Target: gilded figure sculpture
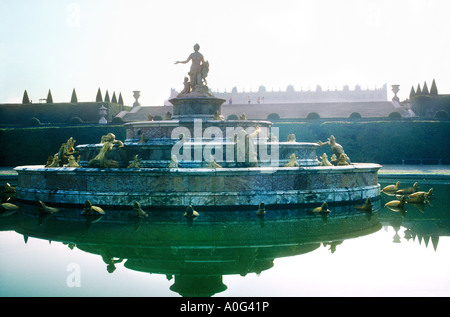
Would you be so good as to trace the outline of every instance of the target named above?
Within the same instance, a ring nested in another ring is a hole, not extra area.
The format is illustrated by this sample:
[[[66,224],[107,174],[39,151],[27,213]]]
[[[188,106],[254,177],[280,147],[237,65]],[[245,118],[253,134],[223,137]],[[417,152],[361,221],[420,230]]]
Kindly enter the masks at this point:
[[[38,208],[41,214],[52,214],[60,211],[60,209],[59,208],[47,206],[44,202],[38,200],[39,206]]]
[[[221,121],[225,120],[224,116],[220,114],[221,113],[217,110],[215,114],[214,115],[213,120],[221,120]]]
[[[171,120],[172,118],[172,114],[168,111],[165,115],[163,120]]]
[[[389,201],[389,202],[385,204],[385,206],[391,209],[394,208],[403,208],[405,203],[406,203],[406,196],[401,196],[400,200],[395,200]],[[398,210],[393,210],[396,211]]]
[[[316,213],[326,214],[330,213],[330,210],[328,209],[328,205],[325,201],[320,207],[317,207],[313,209],[313,212]]]
[[[341,154],[339,157],[339,159],[337,163],[338,167],[339,166],[349,165],[349,164],[346,160],[346,156],[345,154]]]
[[[178,160],[176,155],[172,155],[171,158],[171,162],[169,164],[168,168],[176,168],[180,167],[179,164]]]
[[[48,160],[47,165],[44,167],[50,167],[48,168],[56,167],[60,167],[60,163],[61,161],[59,157],[59,155],[57,152],[52,158],[51,162],[48,162],[51,160]]]
[[[199,216],[199,213],[193,209],[194,208],[190,205],[189,205],[186,210],[184,214],[185,217],[195,217]]]
[[[70,137],[67,141],[67,142],[62,144],[58,152],[58,157],[60,161],[58,166],[63,166],[63,165],[68,163],[69,158],[71,155],[75,155],[77,153],[74,148],[74,147],[75,142],[77,141],[72,138],[74,137]]]
[[[115,140],[115,136],[113,133],[109,133],[106,135],[102,136],[101,141],[103,145],[98,155],[93,158],[93,159],[89,161],[89,167],[108,168],[115,168],[119,167],[119,163],[116,161],[108,158],[110,153],[113,149],[113,147],[117,144],[120,148],[124,147],[123,143],[119,140]]]
[[[140,205],[137,201],[133,201],[133,209],[135,216],[140,217],[138,218],[144,217],[148,217],[148,214],[142,209]]]
[[[327,142],[323,142],[319,141],[317,142],[320,146],[329,145],[330,145],[332,151],[334,155],[336,155],[337,158],[339,158],[341,154],[345,155],[345,159],[349,164],[351,163],[350,159],[345,153],[343,148],[340,144],[336,143],[335,137],[332,135],[328,138]]]
[[[222,166],[217,163],[212,155],[209,158],[208,164],[208,168],[222,168]]]
[[[323,153],[322,157],[321,155],[321,160],[319,165],[322,166],[332,166],[331,162],[328,159],[328,157],[326,153]]]
[[[266,214],[265,203],[263,202],[262,201],[259,205],[258,209],[256,213],[259,216],[264,216]]]
[[[299,167],[299,165],[297,161],[297,157],[296,157],[295,153],[293,153],[290,155],[290,159],[288,163],[283,166],[288,167]]]
[[[72,155],[70,155],[68,159],[68,165],[67,163],[66,167],[80,167],[79,163],[80,161],[80,157],[79,155],[77,160],[74,159],[76,158]]]
[[[247,120],[245,113],[243,113],[239,116],[239,120]]]
[[[397,181],[396,184],[393,184],[385,186],[382,190],[383,192],[388,193],[394,193],[399,189],[400,183],[401,182]]]
[[[6,183],[4,187],[4,191],[2,192],[7,193],[15,193],[16,191],[15,187],[12,186],[8,183]]]
[[[132,162],[129,164],[127,168],[138,168],[142,167],[140,165],[141,159],[137,157],[139,156],[137,155],[135,155]]]
[[[363,211],[372,211],[373,205],[370,198],[367,198],[364,205],[360,205],[354,206],[355,209]]]
[[[295,134],[289,134],[287,138],[287,142],[296,142],[296,138]]]
[[[105,214],[105,212],[101,207],[93,205],[92,204],[89,200],[86,200],[84,206],[84,208],[82,212],[84,214]]]
[[[419,191],[418,183],[416,182],[415,182],[412,187],[409,187],[402,189],[396,191],[395,194],[400,195],[406,195],[414,193],[418,191]]]

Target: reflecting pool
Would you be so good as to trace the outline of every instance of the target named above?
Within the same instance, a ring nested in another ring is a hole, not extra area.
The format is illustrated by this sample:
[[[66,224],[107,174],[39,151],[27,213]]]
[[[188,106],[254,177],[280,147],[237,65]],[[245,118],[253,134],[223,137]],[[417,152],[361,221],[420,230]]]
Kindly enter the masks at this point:
[[[382,194],[381,199],[376,201],[371,212],[358,210],[351,205],[329,205],[330,214],[317,214],[312,211],[315,206],[275,210],[267,207],[265,217],[256,216],[256,210],[239,211],[198,209],[200,216],[194,219],[186,218],[183,210],[159,211],[146,209],[148,218],[136,218],[132,210],[106,210],[106,215],[86,216],[81,214],[81,209],[64,209],[51,215],[41,216],[36,206],[19,204],[19,211],[3,211],[0,218],[0,296],[128,296],[177,297],[184,296],[249,297],[346,296],[450,296],[450,185],[443,181],[436,183],[418,180],[421,191],[433,188],[433,194],[427,203],[405,205],[404,210],[392,210],[384,206],[389,201],[399,199],[394,195]],[[412,186],[415,180],[402,180],[402,187]],[[392,182],[379,182],[382,188]]]

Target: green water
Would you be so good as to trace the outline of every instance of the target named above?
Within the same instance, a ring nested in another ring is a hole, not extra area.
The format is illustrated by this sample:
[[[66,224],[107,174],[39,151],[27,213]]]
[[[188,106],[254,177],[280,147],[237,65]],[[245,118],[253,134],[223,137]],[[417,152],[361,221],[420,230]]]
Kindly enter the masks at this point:
[[[149,210],[149,218],[136,220],[132,211],[108,211],[102,218],[87,218],[81,215],[80,210],[67,209],[48,217],[40,217],[36,207],[23,204],[18,212],[10,214],[3,213],[0,219],[0,296],[159,296],[169,297],[192,296],[240,297],[355,296],[450,296],[450,185],[419,182],[421,190],[435,189],[430,202],[418,205],[406,205],[403,212],[392,211],[383,205],[397,197],[383,194],[375,204],[375,211],[371,213],[361,212],[348,205],[330,205],[330,214],[323,216],[312,213],[312,207],[277,210],[267,208],[265,218],[256,216],[256,210],[242,211],[218,211],[202,209],[199,217],[188,222],[182,211],[164,212]],[[404,180],[402,186],[411,186],[413,182]],[[383,187],[391,183],[379,183]]]

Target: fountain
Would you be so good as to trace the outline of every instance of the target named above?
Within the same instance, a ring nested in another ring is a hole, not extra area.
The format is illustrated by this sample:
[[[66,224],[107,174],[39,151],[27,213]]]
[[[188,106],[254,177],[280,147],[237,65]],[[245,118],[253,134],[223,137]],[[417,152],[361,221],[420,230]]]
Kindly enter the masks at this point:
[[[121,142],[112,134],[105,135],[99,144],[77,145],[76,150],[79,154],[79,167],[69,167],[63,164],[54,164],[46,166],[20,166],[15,169],[18,173],[17,199],[26,202],[42,201],[48,203],[72,205],[82,205],[87,200],[99,206],[133,206],[134,200],[143,206],[176,208],[189,206],[254,207],[263,202],[267,205],[288,206],[294,205],[360,201],[370,198],[376,201],[380,196],[377,172],[381,165],[369,163],[353,163],[332,135],[326,143],[297,142],[294,134],[285,142],[278,140],[278,131],[269,121],[247,120],[244,115],[238,120],[225,120],[221,114],[221,108],[225,100],[214,97],[208,88],[206,79],[210,66],[199,51],[199,46],[195,44],[193,52],[184,63],[193,62],[188,75],[184,80],[184,88],[178,96],[170,100],[173,105],[173,114],[167,113],[165,120],[126,123],[126,140]],[[331,164],[322,164],[317,158],[316,150],[325,145],[330,145],[334,155],[331,159]]]

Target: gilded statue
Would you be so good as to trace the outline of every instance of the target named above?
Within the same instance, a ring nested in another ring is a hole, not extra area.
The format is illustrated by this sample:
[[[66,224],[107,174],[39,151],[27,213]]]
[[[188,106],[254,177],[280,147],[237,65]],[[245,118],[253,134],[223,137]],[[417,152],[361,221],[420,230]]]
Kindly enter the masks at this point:
[[[330,213],[330,210],[327,208],[329,208],[327,203],[325,202],[319,207],[317,207],[313,209],[313,212],[316,213],[326,214]]]
[[[287,142],[296,142],[296,138],[295,134],[289,134],[287,138]]]
[[[245,113],[243,113],[239,116],[239,120],[247,120]]]
[[[261,202],[258,207],[256,214],[259,216],[264,216],[266,214],[265,203],[263,202]]]
[[[70,155],[68,159],[68,165],[67,163],[66,167],[80,167],[79,163],[80,161],[80,157],[79,155],[77,160],[74,159],[76,158],[72,155]]]
[[[51,168],[54,167],[60,167],[61,159],[60,161],[59,155],[57,152],[50,160],[50,157],[49,157],[46,165],[44,166],[47,167]]]
[[[148,215],[141,207],[139,203],[137,201],[133,201],[133,209],[135,216],[139,217],[139,218],[143,217],[147,217]]]
[[[400,200],[395,200],[389,201],[389,202],[384,205],[392,210],[397,211],[401,211],[404,207],[405,202],[406,204],[406,196],[401,196]]]
[[[370,198],[367,198],[364,205],[358,205],[354,206],[355,209],[363,211],[372,211],[373,205]]]
[[[39,206],[38,208],[41,214],[52,214],[60,211],[60,209],[59,208],[47,206],[44,202],[38,200]]]
[[[71,155],[73,155],[77,153],[74,148],[74,144],[77,141],[72,138],[74,137],[70,137],[67,141],[67,142],[62,144],[58,152],[58,157],[60,160],[59,164],[62,166],[68,163],[68,160]]]
[[[208,162],[208,168],[222,168],[222,166],[217,163],[212,155],[211,155]]]
[[[288,167],[299,167],[299,165],[297,161],[297,157],[296,157],[295,153],[293,153],[290,155],[290,159],[288,163],[283,166]]]
[[[409,187],[397,190],[395,193],[395,194],[400,195],[406,195],[414,193],[419,191],[418,183],[416,182],[415,182],[412,187]]]
[[[190,205],[189,205],[186,210],[184,214],[185,217],[195,217],[199,216],[199,213],[193,209],[194,208]]]
[[[84,208],[82,212],[84,214],[105,214],[105,212],[101,207],[93,205],[92,204],[89,200],[86,200],[84,206]]]
[[[332,166],[331,162],[328,159],[328,155],[327,157],[326,153],[323,153],[322,157],[321,155],[321,160],[319,165],[322,166]]]
[[[102,136],[101,141],[103,145],[98,155],[93,158],[93,159],[89,161],[89,167],[106,168],[114,168],[119,167],[119,162],[109,159],[108,158],[110,153],[115,145],[118,144],[119,148],[123,148],[124,147],[123,143],[119,140],[115,140],[115,136],[113,133],[109,133],[106,135]]]
[[[317,142],[320,146],[329,145],[330,145],[332,152],[337,156],[335,157],[339,158],[341,154],[345,155],[345,161],[346,159],[347,163],[351,163],[350,159],[349,158],[345,153],[343,148],[340,144],[336,143],[335,137],[332,135],[328,138],[327,142],[323,142],[319,141]]]
[[[221,121],[225,120],[224,116],[220,114],[219,110],[218,109],[214,115],[213,120],[221,120]]]
[[[177,168],[179,167],[179,163],[176,155],[172,155],[171,158],[171,162],[169,164],[168,168]]]
[[[393,184],[385,186],[382,190],[383,192],[388,193],[394,193],[399,189],[400,183],[401,182],[397,181],[396,184]]]
[[[171,120],[172,118],[172,114],[168,111],[165,115],[163,120]]]
[[[338,167],[339,166],[349,165],[349,164],[346,160],[346,156],[345,154],[341,154],[339,157],[339,159],[337,163]]]
[[[137,155],[135,155],[132,162],[129,164],[127,168],[138,168],[142,167],[140,165],[141,159],[137,157],[139,156]]]

